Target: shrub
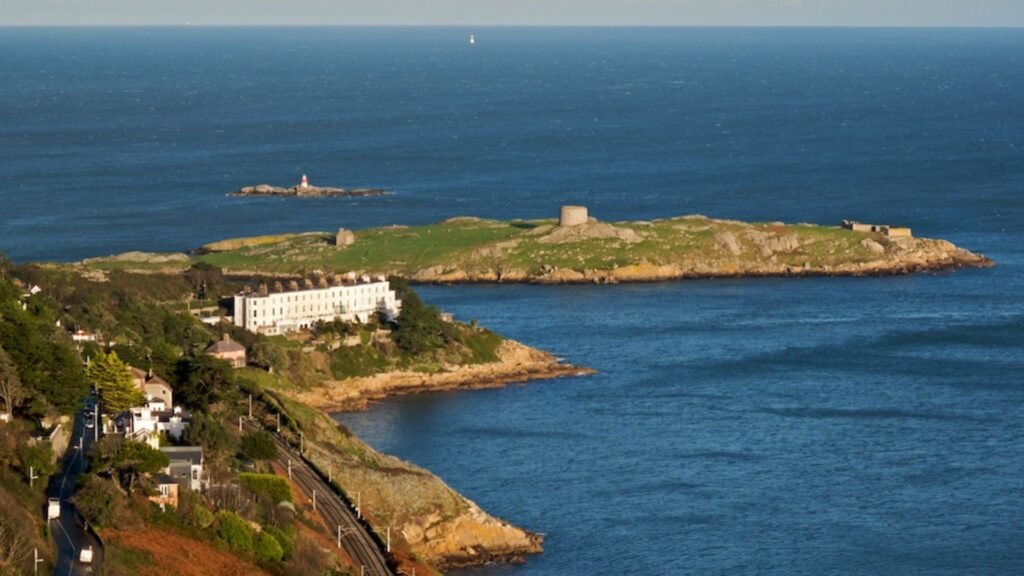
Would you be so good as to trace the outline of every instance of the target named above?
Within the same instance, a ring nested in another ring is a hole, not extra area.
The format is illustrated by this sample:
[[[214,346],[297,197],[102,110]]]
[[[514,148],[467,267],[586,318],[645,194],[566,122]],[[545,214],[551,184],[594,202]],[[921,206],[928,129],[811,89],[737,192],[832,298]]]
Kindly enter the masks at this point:
[[[208,509],[201,505],[196,504],[192,510],[190,521],[191,525],[200,529],[206,529],[214,523],[215,517],[213,513]]]
[[[272,526],[264,527],[264,534],[268,534],[276,540],[282,549],[282,559],[290,558],[292,556],[294,547],[292,539],[287,533],[280,529]]]
[[[292,498],[291,489],[289,483],[284,479],[271,474],[242,473],[238,476],[241,485],[247,489],[257,494],[266,496],[272,499],[276,503],[284,501],[291,502]]]
[[[257,559],[268,562],[280,562],[284,556],[284,552],[282,547],[276,538],[264,531],[259,534],[254,544],[254,554]]]
[[[253,552],[254,540],[253,530],[245,520],[233,513],[228,511],[222,511],[217,514],[218,529],[217,530],[218,536],[230,547],[235,550],[248,553]]]

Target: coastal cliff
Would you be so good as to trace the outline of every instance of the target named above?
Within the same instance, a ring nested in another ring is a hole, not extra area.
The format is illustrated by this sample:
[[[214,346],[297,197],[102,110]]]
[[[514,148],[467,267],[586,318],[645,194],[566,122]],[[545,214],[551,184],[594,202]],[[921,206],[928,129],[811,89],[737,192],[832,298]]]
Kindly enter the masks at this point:
[[[364,517],[379,530],[391,525],[394,556],[400,563],[410,566],[428,565],[440,569],[496,562],[517,562],[527,555],[543,552],[543,539],[540,535],[515,526],[489,515],[473,502],[458,493],[437,477],[412,464],[377,452],[320,412],[307,415],[302,424],[306,439],[306,458],[323,471],[331,469],[337,485],[348,495],[358,494]]]

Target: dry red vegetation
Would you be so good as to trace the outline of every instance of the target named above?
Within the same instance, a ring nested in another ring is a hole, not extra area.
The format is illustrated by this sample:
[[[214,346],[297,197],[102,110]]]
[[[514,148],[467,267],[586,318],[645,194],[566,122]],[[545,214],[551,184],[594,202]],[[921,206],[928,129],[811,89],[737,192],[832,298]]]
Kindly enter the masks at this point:
[[[133,531],[104,531],[104,539],[118,547],[147,553],[152,559],[152,563],[139,569],[138,576],[163,576],[170,574],[185,576],[205,576],[213,574],[227,576],[270,575],[266,571],[223,550],[219,550],[208,544],[173,533],[149,529]]]

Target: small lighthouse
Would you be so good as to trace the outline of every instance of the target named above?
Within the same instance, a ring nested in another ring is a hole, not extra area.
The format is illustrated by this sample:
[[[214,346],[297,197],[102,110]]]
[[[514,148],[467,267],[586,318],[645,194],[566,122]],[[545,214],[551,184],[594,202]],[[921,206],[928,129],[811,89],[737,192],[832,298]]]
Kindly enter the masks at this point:
[[[299,187],[305,189],[309,188],[309,185],[308,180],[306,174],[302,174]]]

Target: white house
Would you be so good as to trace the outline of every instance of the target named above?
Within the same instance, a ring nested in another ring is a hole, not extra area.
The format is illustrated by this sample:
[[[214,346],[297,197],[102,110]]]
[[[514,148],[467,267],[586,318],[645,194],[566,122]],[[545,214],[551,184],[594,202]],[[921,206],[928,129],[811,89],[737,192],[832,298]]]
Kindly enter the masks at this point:
[[[126,438],[146,444],[155,449],[160,449],[160,434],[164,433],[176,441],[180,441],[184,431],[191,421],[191,416],[178,407],[171,409],[165,409],[162,403],[149,403],[142,407],[134,407],[122,417],[120,422]]]
[[[387,280],[380,278],[373,280],[365,277],[356,282],[328,285],[323,279],[317,288],[309,280],[301,290],[294,281],[286,291],[279,282],[271,292],[264,283],[257,292],[237,294],[234,298],[234,324],[251,331],[272,335],[281,334],[309,328],[319,321],[329,322],[338,319],[349,321],[367,322],[378,312],[397,317],[401,307],[401,301],[397,299]]]

